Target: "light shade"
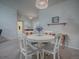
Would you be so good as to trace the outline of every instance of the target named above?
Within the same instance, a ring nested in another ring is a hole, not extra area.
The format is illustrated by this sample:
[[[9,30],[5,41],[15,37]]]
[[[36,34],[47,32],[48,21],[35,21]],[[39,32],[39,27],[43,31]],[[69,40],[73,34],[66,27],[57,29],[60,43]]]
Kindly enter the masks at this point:
[[[31,20],[33,19],[33,16],[31,16],[27,17]]]
[[[44,9],[48,7],[48,0],[36,0],[36,7],[39,9]]]

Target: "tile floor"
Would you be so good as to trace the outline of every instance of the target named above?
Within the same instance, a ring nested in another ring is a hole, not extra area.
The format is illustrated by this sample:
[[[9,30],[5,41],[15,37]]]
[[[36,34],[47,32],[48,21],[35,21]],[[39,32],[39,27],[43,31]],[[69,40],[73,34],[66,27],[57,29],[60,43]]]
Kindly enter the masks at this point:
[[[4,42],[0,44],[0,59],[19,59],[18,45],[18,41],[16,40],[11,40]],[[61,59],[79,59],[79,50],[77,50],[69,48],[63,48],[65,49],[60,49],[61,53],[60,52],[61,55]],[[45,59],[52,59],[52,55],[49,55],[45,54]],[[33,55],[33,59],[36,59],[36,57],[37,56]],[[30,59],[29,57],[28,59]],[[24,59],[24,58],[23,57],[23,59]]]

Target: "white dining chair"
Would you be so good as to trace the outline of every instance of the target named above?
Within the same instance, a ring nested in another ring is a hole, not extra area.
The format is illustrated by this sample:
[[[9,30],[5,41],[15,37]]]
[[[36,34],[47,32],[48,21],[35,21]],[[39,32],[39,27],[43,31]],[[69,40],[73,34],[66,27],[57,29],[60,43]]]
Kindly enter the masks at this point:
[[[30,57],[32,59],[32,55],[37,53],[38,50],[40,50],[29,43],[31,42],[28,42],[26,36],[25,38],[25,34],[21,33],[18,33],[18,38],[20,46],[20,51],[19,49],[20,53],[20,59],[22,59],[22,55],[26,56],[25,57],[25,59],[29,59],[27,58]]]
[[[26,40],[28,40],[26,35],[24,33],[24,22],[20,20],[18,20],[17,23],[17,35],[19,43],[19,47],[18,51],[20,52],[20,59],[22,59],[22,55],[26,56],[25,57],[25,59],[29,59],[27,58],[28,56],[32,57],[33,54],[37,53],[38,50],[40,50],[31,44],[29,44],[31,43]],[[31,59],[32,59],[33,58],[31,58]]]
[[[61,37],[60,39],[61,35],[62,34],[59,34],[55,35],[55,42],[53,43],[51,43],[47,45],[44,47],[43,48],[43,59],[44,57],[44,53],[52,54],[53,55],[53,59],[56,59],[56,53],[58,58],[59,59],[60,59],[59,50],[60,43],[61,41]],[[58,53],[58,54],[57,55],[57,53]]]

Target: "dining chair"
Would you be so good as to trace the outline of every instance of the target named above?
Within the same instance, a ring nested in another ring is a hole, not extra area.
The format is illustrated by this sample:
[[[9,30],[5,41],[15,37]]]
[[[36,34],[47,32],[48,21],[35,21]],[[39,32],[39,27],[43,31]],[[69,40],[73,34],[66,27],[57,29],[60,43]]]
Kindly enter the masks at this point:
[[[44,53],[52,54],[53,55],[53,59],[56,59],[56,53],[58,58],[59,59],[60,59],[59,50],[60,43],[61,41],[61,37],[60,39],[61,35],[62,34],[59,34],[55,35],[55,42],[53,43],[51,43],[47,45],[44,47],[43,48],[43,59],[44,57]],[[57,53],[58,53],[58,54],[57,55]]]
[[[32,59],[32,55],[37,53],[37,52],[39,49],[35,47],[28,42],[26,36],[25,38],[25,34],[21,33],[18,33],[18,38],[20,46],[20,51],[19,49],[20,53],[20,59],[22,59],[22,55],[26,56],[25,57],[25,59],[29,59],[27,58],[30,57]]]
[[[18,20],[17,23],[17,36],[19,45],[19,49],[18,50],[20,53],[20,59],[22,59],[22,55],[26,56],[25,57],[25,59],[29,59],[27,58],[28,56],[32,57],[33,54],[36,54],[39,49],[35,47],[31,44],[29,44],[31,43],[26,40],[28,40],[26,35],[23,33],[25,33],[24,30],[24,22],[20,20]]]

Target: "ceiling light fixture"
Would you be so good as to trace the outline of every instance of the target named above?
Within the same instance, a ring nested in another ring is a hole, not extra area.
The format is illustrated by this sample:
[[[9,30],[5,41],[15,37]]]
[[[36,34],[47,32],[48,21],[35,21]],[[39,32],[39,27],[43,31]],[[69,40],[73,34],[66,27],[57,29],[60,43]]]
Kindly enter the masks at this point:
[[[29,16],[30,21],[32,19],[34,18],[31,16]]]
[[[39,9],[44,9],[48,7],[48,0],[36,0],[36,7]]]

